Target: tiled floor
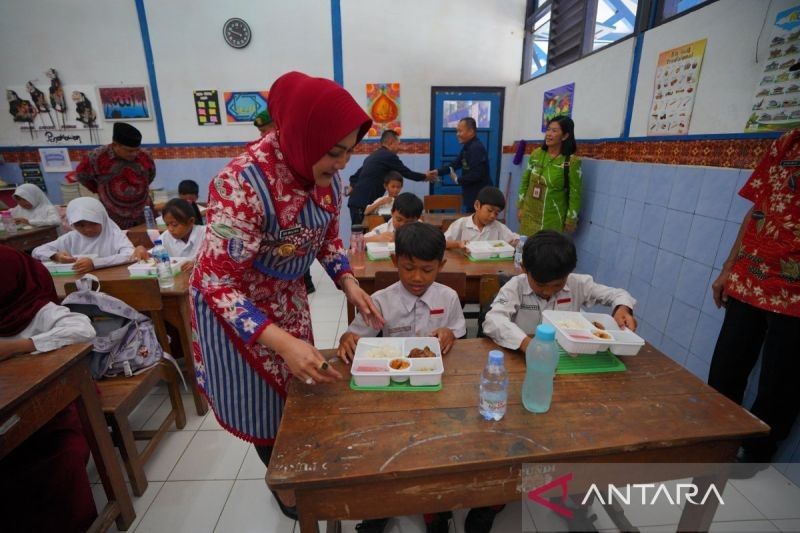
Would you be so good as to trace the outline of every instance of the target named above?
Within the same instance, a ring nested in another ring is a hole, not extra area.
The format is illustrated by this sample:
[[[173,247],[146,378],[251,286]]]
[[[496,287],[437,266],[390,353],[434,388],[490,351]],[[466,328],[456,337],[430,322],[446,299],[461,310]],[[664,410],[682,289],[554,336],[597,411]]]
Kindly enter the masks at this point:
[[[143,497],[133,499],[137,517],[129,531],[140,533],[221,532],[299,533],[299,527],[281,514],[264,483],[265,469],[252,446],[223,431],[212,414],[200,417],[194,413],[191,397],[187,394],[183,397],[187,412],[187,425],[183,430],[170,432],[145,467],[149,486]],[[711,531],[800,531],[800,491],[775,469],[771,468],[750,480],[732,481],[723,494],[726,505],[718,511]],[[343,297],[316,262],[312,271],[318,291],[310,297],[316,346],[331,349],[346,327],[346,311]],[[527,506],[517,503],[508,505],[496,519],[493,533],[508,533],[527,531],[558,531],[565,529],[565,523],[551,512],[539,506]],[[647,513],[633,505],[626,509],[626,516],[644,532],[674,531],[679,515],[677,511],[660,514]],[[158,424],[168,406],[166,391],[160,388],[144,402],[132,417],[133,428],[149,428]],[[386,529],[386,533],[425,533],[425,527],[421,515],[393,519]],[[105,503],[105,496],[96,471],[90,462],[89,470],[96,501],[99,507]],[[595,526],[601,531],[615,531],[614,526],[603,510],[597,508]],[[451,531],[462,533],[466,510],[455,511],[455,519]],[[356,522],[345,522],[343,530],[347,533],[354,533]]]

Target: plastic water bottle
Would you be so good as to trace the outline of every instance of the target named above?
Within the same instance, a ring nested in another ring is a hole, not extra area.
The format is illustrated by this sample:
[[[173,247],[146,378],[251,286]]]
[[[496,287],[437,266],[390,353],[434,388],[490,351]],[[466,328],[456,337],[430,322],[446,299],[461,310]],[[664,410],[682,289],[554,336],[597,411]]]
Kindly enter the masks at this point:
[[[526,352],[526,362],[527,368],[522,390],[522,401],[525,408],[529,411],[536,413],[543,413],[549,410],[551,403],[553,391],[553,382],[559,358],[559,351],[555,339],[555,328],[549,324],[540,324],[536,330],[535,336],[528,346]]]
[[[365,268],[365,255],[364,226],[359,224],[351,226],[350,251],[350,264],[351,268],[358,269]]]
[[[17,233],[17,227],[10,210],[7,210],[0,212],[0,216],[2,224],[0,224],[0,228],[1,228],[8,233],[13,234]]]
[[[145,222],[148,229],[153,230],[157,230],[157,226],[155,220],[153,212],[150,206],[144,206],[144,212]]]
[[[158,281],[161,289],[167,289],[174,286],[174,279],[172,271],[171,261],[168,252],[163,246],[161,239],[155,241],[155,246],[149,251],[154,260],[155,258]]]
[[[489,351],[488,361],[481,375],[480,388],[480,413],[486,420],[495,421],[502,419],[505,414],[507,406],[508,390],[508,376],[504,366],[504,353],[498,350]]]
[[[522,271],[522,266],[523,248],[526,241],[527,236],[520,236],[519,240],[515,247],[514,260],[515,269],[518,271]]]

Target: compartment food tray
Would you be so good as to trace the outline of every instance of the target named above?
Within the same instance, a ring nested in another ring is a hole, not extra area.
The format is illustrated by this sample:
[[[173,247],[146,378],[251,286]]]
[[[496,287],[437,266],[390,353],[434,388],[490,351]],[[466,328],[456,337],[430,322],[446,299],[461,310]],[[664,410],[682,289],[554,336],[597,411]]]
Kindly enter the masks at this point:
[[[358,389],[368,387],[372,390],[413,390],[417,387],[426,387],[441,386],[441,379],[443,372],[443,363],[440,346],[437,337],[391,337],[389,338],[361,338],[357,344],[351,368],[352,380]],[[427,346],[436,356],[427,358],[406,358],[410,351],[415,348],[422,349]],[[394,358],[408,361],[410,365],[408,370],[397,371],[390,368],[390,363]],[[410,388],[399,387],[395,385],[404,385]]]
[[[139,262],[129,265],[128,269],[131,277],[157,277],[157,272],[155,262],[152,258],[144,262]],[[182,263],[190,259],[186,257],[172,257],[170,259],[173,275],[180,273]]]
[[[366,244],[368,258],[371,260],[385,260],[390,258],[390,254],[394,252],[395,248],[395,244],[392,242],[370,242]]]
[[[491,241],[471,241],[466,244],[467,252],[469,257],[474,260],[508,259],[513,258],[515,250],[511,245],[504,241],[497,240]]]
[[[644,344],[644,340],[632,331],[620,329],[613,318],[609,315],[594,313],[545,310],[542,314],[544,323],[552,324],[556,330],[556,340],[568,353],[579,354],[592,354],[608,350],[615,355],[636,355]],[[596,324],[602,325],[600,329]]]

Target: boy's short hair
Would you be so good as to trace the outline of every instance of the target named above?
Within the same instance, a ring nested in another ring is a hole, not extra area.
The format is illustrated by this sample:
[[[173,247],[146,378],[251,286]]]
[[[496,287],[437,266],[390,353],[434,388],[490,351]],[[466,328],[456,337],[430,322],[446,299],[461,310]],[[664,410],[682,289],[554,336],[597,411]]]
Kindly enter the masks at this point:
[[[404,225],[396,231],[395,238],[395,253],[397,257],[405,257],[421,259],[425,261],[442,260],[446,249],[446,241],[443,233],[439,227],[420,222],[415,222]]]
[[[506,203],[505,198],[501,190],[493,186],[486,186],[480,190],[476,198],[477,202],[483,205],[493,206],[499,208],[501,211],[505,209]]]
[[[468,116],[468,117],[461,118],[459,122],[464,122],[467,127],[473,131],[476,131],[477,127],[477,126],[476,122],[474,118]]]
[[[546,283],[567,277],[576,267],[577,261],[576,248],[571,238],[559,232],[552,230],[542,230],[527,239],[523,248],[523,265],[525,269],[532,277],[536,281],[540,283]]]
[[[190,194],[199,195],[199,185],[195,181],[191,180],[184,180],[179,183],[178,190],[179,195]]]
[[[401,215],[407,218],[418,218],[421,216],[423,209],[423,202],[419,197],[412,193],[400,193],[395,199],[391,210],[392,212],[399,211]]]
[[[383,143],[390,139],[395,139],[399,140],[399,136],[396,131],[389,129],[382,131],[382,133],[380,139],[380,143]]]
[[[384,184],[387,185],[392,181],[397,181],[402,185],[404,180],[403,176],[398,172],[392,170],[387,173],[384,178]]]
[[[195,217],[195,213],[191,204],[186,200],[179,198],[173,198],[166,203],[162,212],[162,216],[169,214],[182,224],[187,224],[189,220]],[[196,219],[195,222],[199,222]]]

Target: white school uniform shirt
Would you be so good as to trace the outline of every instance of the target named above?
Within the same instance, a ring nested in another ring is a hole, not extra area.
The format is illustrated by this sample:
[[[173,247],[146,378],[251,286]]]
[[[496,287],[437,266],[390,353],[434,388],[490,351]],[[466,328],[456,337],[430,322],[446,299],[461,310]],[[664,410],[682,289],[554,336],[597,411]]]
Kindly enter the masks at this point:
[[[393,221],[391,218],[389,221],[376,227],[371,231],[365,234],[365,237],[370,237],[379,235],[383,233],[393,233],[394,231],[393,225]]]
[[[483,332],[497,344],[508,349],[518,349],[525,337],[533,335],[542,318],[541,312],[545,310],[578,311],[583,307],[590,307],[596,304],[603,304],[615,308],[621,304],[633,309],[637,301],[624,289],[610,287],[594,282],[591,276],[580,274],[570,274],[564,288],[547,300],[538,297],[530,286],[525,273],[511,278],[499,291],[483,324]]]
[[[382,330],[375,329],[368,325],[359,312],[347,330],[362,337],[374,337],[381,331],[384,337],[411,337],[430,336],[432,331],[444,327],[450,329],[456,338],[466,335],[466,326],[462,308],[456,291],[435,281],[420,298],[415,296],[403,287],[400,281],[371,295],[373,301],[384,318],[385,324]]]
[[[89,197],[82,197],[72,200],[67,207],[67,218],[70,225],[80,221],[88,221],[101,224],[102,228],[101,234],[93,238],[85,237],[75,230],[71,231],[52,242],[39,246],[32,251],[32,256],[41,261],[46,261],[59,251],[65,251],[74,256],[94,254],[98,256],[92,260],[95,268],[102,268],[130,262],[130,257],[134,250],[133,244],[117,225],[109,218],[104,206],[96,199]]]
[[[506,225],[496,220],[486,226],[481,230],[476,226],[471,215],[457,220],[450,225],[445,233],[445,238],[449,241],[481,241],[500,240],[510,243],[520,238],[519,235],[510,230]]]
[[[18,205],[11,209],[12,218],[23,218],[27,219],[29,224],[33,226],[61,225],[61,218],[57,209],[50,201],[42,190],[38,186],[27,183],[18,186],[15,190],[13,194],[26,200],[32,204],[32,209],[26,209]]]
[[[167,231],[163,232],[160,237],[162,244],[167,251],[170,257],[185,257],[189,259],[194,259],[203,241],[205,234],[205,226],[194,225],[192,230],[186,242],[175,238]]]
[[[383,216],[391,216],[391,210],[394,202],[394,198],[391,198],[390,202],[380,206],[378,208],[375,212],[375,214]],[[388,197],[388,193],[385,193],[382,198]],[[381,200],[382,199],[377,199],[373,204]]]
[[[12,336],[2,338],[12,340],[30,338],[33,342],[35,349],[39,352],[46,352],[71,344],[90,342],[94,339],[96,334],[88,316],[78,313],[72,312],[66,307],[50,302],[39,310],[28,326],[19,333]]]

